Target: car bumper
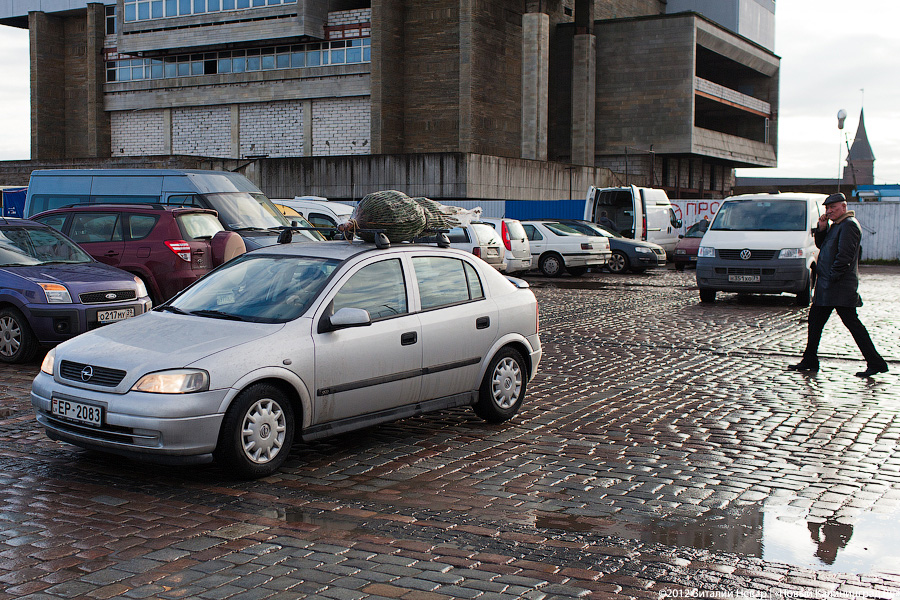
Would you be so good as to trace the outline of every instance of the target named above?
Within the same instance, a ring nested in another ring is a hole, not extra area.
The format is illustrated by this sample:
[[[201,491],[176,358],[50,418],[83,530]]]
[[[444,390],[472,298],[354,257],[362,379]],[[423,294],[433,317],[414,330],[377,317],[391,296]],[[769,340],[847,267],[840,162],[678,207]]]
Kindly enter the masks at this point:
[[[635,253],[632,262],[632,267],[643,268],[649,268],[664,267],[666,264],[666,258],[665,254],[660,255],[655,253]]]
[[[563,256],[566,267],[582,267],[602,266],[607,264],[612,253],[597,253],[587,254],[564,254]]]
[[[808,268],[805,259],[776,259],[761,261],[726,260],[715,258],[700,258],[697,262],[696,280],[699,288],[719,291],[743,293],[798,293],[807,289]]]
[[[131,301],[132,302],[98,305],[51,305],[45,304],[24,306],[23,310],[33,332],[41,344],[56,344],[80,334],[107,324],[98,320],[98,312],[127,309],[133,309],[135,317],[150,310],[150,299]]]
[[[526,271],[532,268],[532,261],[530,257],[526,259],[514,259],[506,258],[506,267],[505,272],[510,273]]]
[[[165,464],[194,464],[210,462],[224,414],[216,412],[229,390],[216,390],[194,394],[172,395],[137,393],[115,394],[83,389],[61,384],[52,377],[40,372],[32,385],[31,400],[37,419],[51,439],[67,442],[82,447]],[[51,407],[53,398],[66,400],[101,408],[103,412],[101,425],[94,426],[67,419],[54,414]],[[158,407],[160,413],[169,413],[173,416],[165,417],[136,414],[138,408],[145,410],[148,405]]]

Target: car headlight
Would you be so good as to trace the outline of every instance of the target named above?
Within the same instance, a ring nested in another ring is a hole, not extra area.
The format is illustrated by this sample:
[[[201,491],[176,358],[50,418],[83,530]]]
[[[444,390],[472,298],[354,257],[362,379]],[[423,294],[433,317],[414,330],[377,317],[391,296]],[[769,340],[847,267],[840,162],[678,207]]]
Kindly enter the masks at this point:
[[[645,247],[638,246],[634,248],[636,252],[646,254],[651,254],[653,253],[652,249]]]
[[[48,303],[72,303],[72,300],[68,290],[64,285],[51,283],[39,283],[43,290]]]
[[[716,252],[714,247],[707,247],[701,246],[698,250],[698,257],[715,258]]]
[[[209,376],[206,371],[193,369],[179,369],[146,374],[132,387],[132,391],[167,394],[177,394],[198,392],[207,390],[209,386]]]
[[[54,349],[49,350],[46,355],[42,362],[40,370],[48,375],[53,376],[54,374],[55,352],[55,347]]]
[[[140,298],[149,296],[148,291],[143,281],[140,277],[135,276],[134,280],[137,286],[137,297]]]
[[[787,248],[781,250],[779,254],[779,259],[793,259],[804,258],[804,249],[800,248]]]

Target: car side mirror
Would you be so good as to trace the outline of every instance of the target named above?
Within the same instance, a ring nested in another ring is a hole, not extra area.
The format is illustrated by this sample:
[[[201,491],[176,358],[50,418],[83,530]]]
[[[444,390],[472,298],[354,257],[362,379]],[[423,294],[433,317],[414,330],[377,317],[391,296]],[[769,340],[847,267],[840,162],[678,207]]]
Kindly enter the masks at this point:
[[[369,313],[363,309],[346,307],[339,309],[333,316],[323,318],[323,321],[326,326],[323,331],[334,331],[340,329],[355,327],[367,326],[371,324],[371,319]]]
[[[679,234],[678,237],[679,239],[683,239],[684,237],[684,235],[683,234]]]

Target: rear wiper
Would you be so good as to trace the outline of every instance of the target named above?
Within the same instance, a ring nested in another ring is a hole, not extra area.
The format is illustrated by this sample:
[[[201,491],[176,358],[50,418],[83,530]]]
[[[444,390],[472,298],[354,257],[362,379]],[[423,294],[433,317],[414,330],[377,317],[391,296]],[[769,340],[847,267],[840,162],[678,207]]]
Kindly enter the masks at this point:
[[[198,310],[189,312],[188,314],[229,320],[243,321],[247,320],[242,317],[221,311],[215,310]]]

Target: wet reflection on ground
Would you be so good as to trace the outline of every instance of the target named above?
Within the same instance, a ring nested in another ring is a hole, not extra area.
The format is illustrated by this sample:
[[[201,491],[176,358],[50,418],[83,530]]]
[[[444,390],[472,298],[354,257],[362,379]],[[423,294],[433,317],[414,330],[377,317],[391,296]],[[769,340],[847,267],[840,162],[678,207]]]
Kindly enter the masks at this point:
[[[900,506],[891,511],[865,512],[853,517],[818,519],[796,515],[788,505],[771,506],[749,505],[741,508],[708,512],[696,520],[661,519],[639,522],[611,519],[601,521],[560,513],[538,513],[533,524],[540,529],[616,536],[620,538],[677,547],[691,547],[708,551],[733,553],[820,570],[849,573],[895,572],[900,564],[900,540],[892,532],[900,516]]]

